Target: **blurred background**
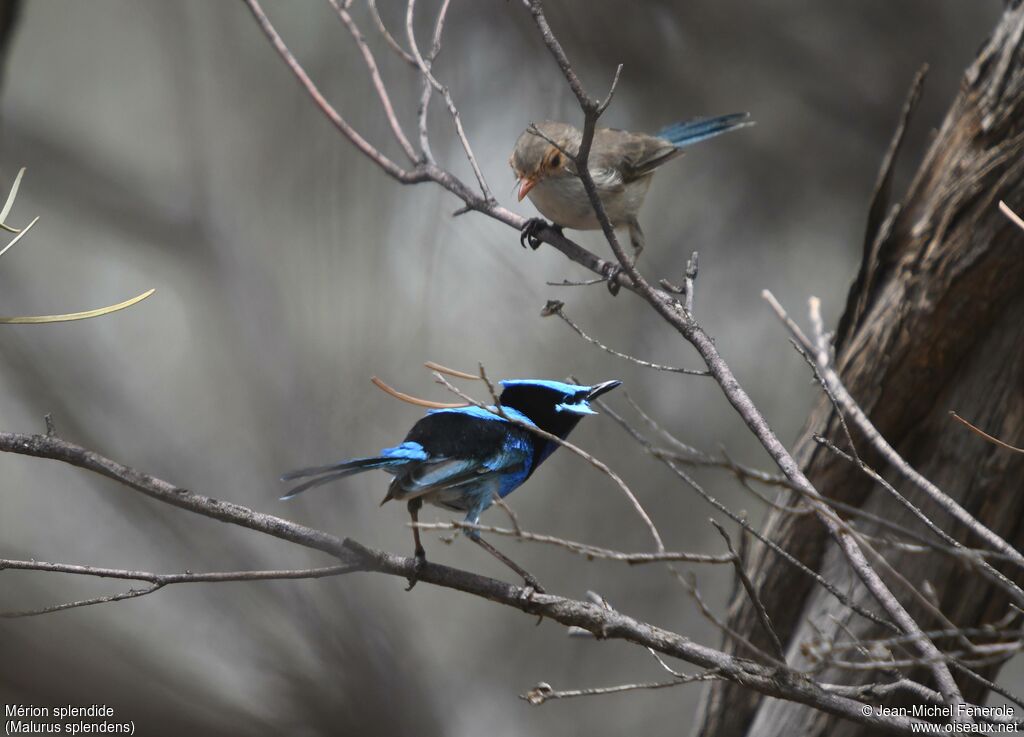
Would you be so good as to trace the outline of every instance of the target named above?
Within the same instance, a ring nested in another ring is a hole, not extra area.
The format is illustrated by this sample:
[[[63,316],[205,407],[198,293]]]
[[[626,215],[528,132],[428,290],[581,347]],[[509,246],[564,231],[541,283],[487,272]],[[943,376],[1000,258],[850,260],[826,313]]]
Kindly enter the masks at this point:
[[[0,98],[0,182],[5,188],[21,165],[29,167],[11,222],[42,216],[34,231],[0,261],[0,313],[65,313],[110,304],[156,286],[157,294],[131,310],[88,322],[0,329],[0,430],[37,432],[50,412],[62,436],[177,484],[406,555],[412,551],[404,506],[378,506],[387,478],[369,473],[282,504],[277,476],[287,469],[370,452],[399,440],[421,412],[372,389],[373,374],[410,393],[447,401],[421,364],[428,359],[471,371],[482,361],[492,377],[621,378],[629,395],[685,442],[764,468],[768,463],[710,379],[649,372],[586,345],[558,320],[538,316],[546,299],[559,298],[584,329],[620,350],[655,361],[699,368],[697,355],[631,295],[545,284],[589,276],[551,249],[522,250],[515,231],[476,214],[451,218],[459,202],[433,185],[401,188],[354,151],[305,96],[240,2],[97,0],[87,3],[28,0],[14,35]],[[549,19],[592,93],[603,93],[619,61],[626,67],[605,125],[649,131],[683,117],[750,110],[758,125],[700,146],[657,175],[642,215],[648,246],[641,263],[649,277],[679,279],[691,249],[701,252],[696,314],[782,439],[793,441],[816,395],[807,370],[759,296],[768,287],[800,317],[808,295],[819,295],[834,325],[859,262],[868,198],[909,83],[923,61],[932,66],[897,176],[899,193],[1003,5],[995,0],[716,0],[656,1],[569,0],[550,3]],[[647,653],[623,643],[569,639],[562,627],[456,593],[376,575],[321,580],[174,586],[137,600],[0,623],[0,702],[44,705],[105,703],[147,735],[465,735],[612,734],[679,735],[692,724],[700,686],[529,705],[517,697],[542,680],[561,690],[661,679],[665,674]],[[298,567],[326,563],[322,556],[163,505],[58,462],[0,456],[0,556],[163,571]],[[575,103],[520,3],[501,0],[454,1],[436,73],[452,90],[480,163],[501,203],[529,216],[533,207],[515,202],[507,159],[517,135],[533,120],[580,120]],[[527,529],[623,550],[651,549],[645,530],[612,482],[564,451],[509,500]],[[635,616],[717,646],[720,638],[665,568],[587,561],[564,551],[494,540],[556,593],[579,598],[590,588]],[[393,157],[399,157],[352,41],[326,2],[268,3],[267,12],[307,70],[347,119]],[[619,470],[655,517],[670,549],[723,553],[706,505],[643,454],[609,418],[584,422],[572,439]],[[125,590],[130,584],[8,571],[0,573],[0,610],[21,609]],[[353,5],[413,140],[419,81],[382,44],[360,1]],[[425,539],[430,559],[501,577],[509,573],[465,539],[446,546],[433,533]],[[443,105],[435,101],[431,123],[437,158],[471,181]],[[762,505],[723,475],[704,473],[708,490],[757,521]],[[721,612],[731,573],[697,567],[697,579],[710,604]],[[406,4],[379,0],[385,19],[400,32]],[[417,4],[423,45],[438,2]],[[595,234],[572,234],[603,255],[608,249]],[[634,419],[621,391],[610,403]],[[448,513],[428,507],[424,519],[447,520]],[[506,524],[498,509],[483,521]]]

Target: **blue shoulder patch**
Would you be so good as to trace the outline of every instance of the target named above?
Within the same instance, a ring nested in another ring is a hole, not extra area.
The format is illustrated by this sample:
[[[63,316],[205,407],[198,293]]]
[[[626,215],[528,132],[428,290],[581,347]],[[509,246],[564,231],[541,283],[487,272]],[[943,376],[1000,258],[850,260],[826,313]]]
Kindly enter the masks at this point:
[[[570,384],[558,381],[537,379],[521,379],[517,380],[503,380],[499,383],[504,387],[523,386],[535,386],[548,388],[568,395],[572,395],[584,391],[589,392],[592,387],[582,385]]]
[[[430,410],[427,414],[430,415],[447,413],[462,414],[478,419],[506,422],[505,418],[491,410],[497,410],[492,406],[487,409],[475,406],[466,406],[468,407],[450,408]],[[502,411],[511,419],[531,425],[535,424],[531,419],[524,414],[510,407],[502,407]]]
[[[422,445],[416,442],[411,441],[407,441],[398,446],[383,449],[380,454],[381,458],[416,460],[422,461],[427,460],[428,455]]]

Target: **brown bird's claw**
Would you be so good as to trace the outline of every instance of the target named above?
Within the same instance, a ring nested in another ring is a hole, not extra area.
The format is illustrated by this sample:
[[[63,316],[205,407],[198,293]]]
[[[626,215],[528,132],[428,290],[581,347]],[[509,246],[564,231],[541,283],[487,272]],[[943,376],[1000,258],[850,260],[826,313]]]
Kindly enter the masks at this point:
[[[562,229],[554,224],[548,222],[542,218],[530,218],[522,227],[520,235],[520,243],[525,249],[528,244],[531,249],[537,250],[542,242],[539,236],[540,231],[549,228],[553,229],[560,233]]]
[[[603,275],[607,283],[608,290],[612,296],[616,296],[620,289],[620,285],[618,281],[618,276],[623,270],[621,265],[609,262],[603,270]]]

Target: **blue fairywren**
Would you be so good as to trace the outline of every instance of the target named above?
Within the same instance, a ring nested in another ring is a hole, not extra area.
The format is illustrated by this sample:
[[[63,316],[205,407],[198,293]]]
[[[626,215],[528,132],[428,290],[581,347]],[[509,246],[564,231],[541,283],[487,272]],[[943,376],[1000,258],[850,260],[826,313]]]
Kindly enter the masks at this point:
[[[380,469],[393,476],[382,504],[392,499],[405,500],[414,525],[424,501],[465,514],[465,522],[474,525],[496,498],[503,498],[524,483],[559,445],[529,430],[532,426],[564,440],[584,415],[596,414],[588,402],[617,387],[622,382],[614,380],[590,386],[531,379],[501,381],[500,408],[469,406],[431,410],[414,425],[402,443],[373,455],[285,473],[281,480],[307,479],[281,497],[285,500],[311,488],[369,470]],[[472,529],[466,535],[523,577],[529,586],[542,590],[532,576],[481,538],[478,531]],[[425,564],[425,553],[417,526],[412,528],[418,565]]]

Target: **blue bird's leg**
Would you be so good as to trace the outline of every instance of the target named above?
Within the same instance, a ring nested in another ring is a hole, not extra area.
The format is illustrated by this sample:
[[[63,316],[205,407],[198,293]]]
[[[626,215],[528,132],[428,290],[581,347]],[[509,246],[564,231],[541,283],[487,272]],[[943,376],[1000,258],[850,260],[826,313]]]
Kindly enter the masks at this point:
[[[424,502],[419,496],[409,500],[407,507],[413,524],[415,566],[413,574],[408,578],[409,584],[405,591],[411,590],[416,584],[418,580],[418,575],[421,570],[426,564],[425,550],[422,545],[421,541],[419,528],[416,526],[418,522],[418,513]]]
[[[478,530],[468,530],[466,533],[469,538],[521,577],[526,585],[538,593],[545,593],[544,589],[535,577],[482,538]],[[491,503],[490,497],[485,495],[480,500],[467,514],[465,522],[474,525],[478,523],[480,515]]]

